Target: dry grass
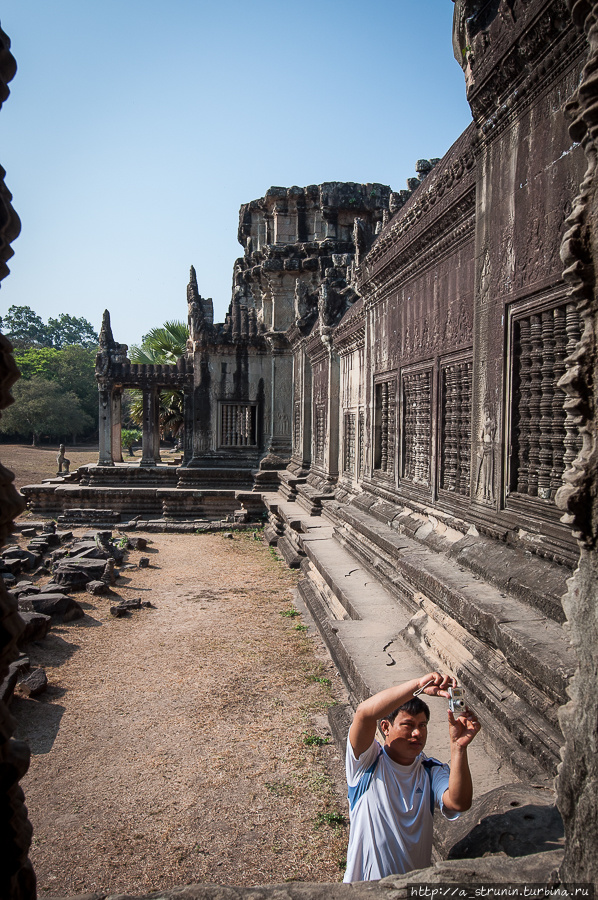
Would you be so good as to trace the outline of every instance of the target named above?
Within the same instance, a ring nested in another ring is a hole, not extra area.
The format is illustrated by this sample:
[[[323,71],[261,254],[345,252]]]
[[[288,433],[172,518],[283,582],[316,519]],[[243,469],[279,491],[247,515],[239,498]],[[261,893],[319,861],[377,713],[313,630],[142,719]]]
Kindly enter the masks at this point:
[[[55,477],[57,470],[56,460],[60,445],[45,445],[34,447],[28,444],[0,444],[0,459],[3,465],[12,471],[15,475],[15,484],[19,489],[26,485],[40,483],[42,479]],[[98,446],[92,447],[83,446],[74,448],[66,446],[66,455],[70,462],[71,473],[83,465],[98,463]],[[136,449],[132,458],[126,454],[124,458],[129,461],[139,460],[141,456],[141,451]],[[162,450],[161,455],[164,460],[176,455],[174,451]]]
[[[39,483],[42,479],[54,477],[57,471],[56,459],[59,449],[59,445],[33,447],[26,444],[0,444],[0,457],[2,464],[15,473],[15,484],[19,489],[25,485]],[[71,472],[83,464],[97,463],[98,457],[98,449],[84,447],[71,449],[67,447],[66,454],[71,463]]]
[[[274,559],[266,547],[250,535],[236,535],[232,541],[218,535],[152,536],[150,569],[126,569],[117,585],[118,595],[152,600],[157,609],[137,611],[129,619],[115,619],[109,615],[110,600],[85,595],[87,616],[82,622],[53,628],[45,642],[29,647],[33,663],[45,665],[52,688],[39,701],[16,697],[13,706],[19,736],[28,739],[33,749],[32,765],[23,783],[34,831],[32,858],[38,877],[40,895],[66,896],[88,892],[143,892],[191,882],[251,885],[289,880],[338,881],[342,876],[348,829],[336,823],[346,812],[341,761],[333,743],[306,744],[306,735],[328,738],[323,714],[335,697],[345,699],[337,676],[319,641],[298,628],[302,620],[281,615],[291,605],[296,576]]]

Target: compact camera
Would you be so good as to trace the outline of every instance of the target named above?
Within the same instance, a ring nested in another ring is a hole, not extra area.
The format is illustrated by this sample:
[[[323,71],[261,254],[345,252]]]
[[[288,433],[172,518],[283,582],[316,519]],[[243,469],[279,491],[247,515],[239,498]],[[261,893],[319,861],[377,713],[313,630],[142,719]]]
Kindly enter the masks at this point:
[[[465,690],[461,687],[449,687],[449,710],[455,715],[459,715],[465,712],[466,707],[465,700]]]

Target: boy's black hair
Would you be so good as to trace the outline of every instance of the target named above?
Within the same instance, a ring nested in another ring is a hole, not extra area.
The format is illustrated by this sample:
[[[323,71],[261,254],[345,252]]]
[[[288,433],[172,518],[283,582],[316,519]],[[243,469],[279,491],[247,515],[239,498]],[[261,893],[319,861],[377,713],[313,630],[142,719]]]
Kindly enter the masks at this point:
[[[388,715],[383,717],[392,724],[400,711],[404,711],[412,715],[417,715],[423,712],[426,716],[426,721],[429,722],[430,718],[430,711],[428,705],[418,696],[412,698]]]

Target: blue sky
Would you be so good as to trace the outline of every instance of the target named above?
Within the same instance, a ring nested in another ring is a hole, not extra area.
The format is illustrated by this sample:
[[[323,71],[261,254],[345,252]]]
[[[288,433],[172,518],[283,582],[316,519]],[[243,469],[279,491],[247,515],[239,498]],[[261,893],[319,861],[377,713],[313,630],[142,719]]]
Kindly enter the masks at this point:
[[[242,253],[236,237],[239,205],[264,195],[270,185],[306,185],[330,180],[385,183],[402,190],[418,158],[441,157],[470,121],[462,71],[452,56],[451,27],[454,4],[449,0],[308,0],[295,4],[272,0],[3,0],[1,26],[10,38],[19,69],[0,115],[0,159],[23,227],[0,292],[0,315],[11,305],[29,305],[45,320],[62,312],[87,318],[98,328],[104,308],[110,309],[115,339],[130,344],[167,319],[186,319],[186,288],[190,264],[196,265],[201,295],[213,297],[217,320],[222,320],[230,299],[233,261]]]

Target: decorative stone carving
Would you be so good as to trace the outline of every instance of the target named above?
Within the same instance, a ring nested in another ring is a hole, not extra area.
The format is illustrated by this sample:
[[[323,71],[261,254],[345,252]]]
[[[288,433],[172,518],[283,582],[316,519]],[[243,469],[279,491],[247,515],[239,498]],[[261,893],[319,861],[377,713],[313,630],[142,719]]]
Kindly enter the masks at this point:
[[[374,470],[392,478],[394,474],[396,439],[396,379],[389,379],[376,384],[375,389],[375,449]]]
[[[469,492],[470,477],[472,366],[471,360],[466,360],[442,366],[442,429],[440,487],[444,490],[467,496]]]
[[[343,435],[344,433],[343,471],[354,477],[355,472],[356,450],[356,417],[354,412],[346,412],[344,418]]]
[[[485,406],[483,424],[480,434],[480,439],[477,454],[477,463],[475,491],[484,501],[493,502],[495,498],[494,490],[495,454],[496,421],[491,412],[489,406]]]
[[[430,486],[431,464],[431,374],[429,370],[419,372],[405,373],[402,380],[403,392],[403,408],[402,441],[403,452],[401,477],[415,485],[426,487]]]
[[[565,369],[565,359],[573,349],[579,336],[579,315],[573,304],[545,309],[541,312],[516,318],[514,324],[513,373],[514,377],[513,420],[513,445],[511,479],[512,490],[546,500],[554,500],[557,490],[561,487],[563,470],[577,456],[581,443],[576,421],[570,421],[568,428],[563,407],[564,393],[557,383]],[[569,340],[566,344],[567,326],[569,330]]]

